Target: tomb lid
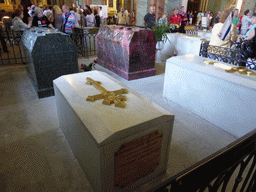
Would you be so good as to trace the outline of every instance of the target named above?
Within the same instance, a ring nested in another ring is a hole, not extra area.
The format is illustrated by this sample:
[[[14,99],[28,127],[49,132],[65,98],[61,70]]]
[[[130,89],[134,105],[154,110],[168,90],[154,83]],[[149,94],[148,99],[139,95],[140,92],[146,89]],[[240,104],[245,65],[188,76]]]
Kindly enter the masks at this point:
[[[256,76],[254,76],[244,75],[237,72],[233,73],[229,73],[224,70],[233,67],[239,67],[230,64],[203,57],[197,56],[193,54],[189,54],[187,55],[172,57],[166,61],[167,65],[171,63],[172,64],[179,66],[184,67],[184,69],[188,69],[192,71],[190,72],[196,71],[204,74],[222,79],[231,83],[237,84],[254,89],[256,89]],[[211,65],[204,62],[204,60],[210,61],[214,63],[216,63],[216,65]],[[166,73],[168,72],[167,70]]]
[[[25,47],[31,52],[32,52],[36,43],[38,39],[40,39],[44,42],[41,44],[37,46],[39,46],[39,50],[42,50],[52,52],[52,47],[56,47],[55,44],[60,44],[65,47],[66,44],[70,44],[68,40],[66,39],[69,39],[68,35],[59,31],[58,29],[40,28],[31,28],[33,29],[24,30],[24,32],[22,38],[22,42]],[[42,46],[45,46],[49,48],[47,49],[42,49]],[[51,39],[50,42],[50,44],[48,43],[49,39]],[[57,47],[56,50],[58,50]]]
[[[153,128],[162,124],[168,121],[173,122],[174,116],[164,109],[152,102],[146,99],[108,75],[105,73],[97,71],[93,71],[87,72],[62,76],[54,80],[54,85],[61,93],[94,138],[98,145],[104,145],[126,137],[150,128]],[[125,108],[118,108],[113,105],[102,105],[102,99],[94,102],[86,101],[86,97],[99,94],[101,93],[91,85],[85,84],[87,76],[96,81],[100,81],[105,89],[109,91],[115,91],[124,88],[128,89],[129,93],[124,95],[127,97],[126,106]]]

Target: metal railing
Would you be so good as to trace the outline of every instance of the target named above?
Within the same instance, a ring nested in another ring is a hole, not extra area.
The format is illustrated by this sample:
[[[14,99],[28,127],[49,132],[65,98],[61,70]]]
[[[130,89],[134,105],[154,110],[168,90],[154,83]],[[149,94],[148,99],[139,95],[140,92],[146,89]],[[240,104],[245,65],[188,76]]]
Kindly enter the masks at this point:
[[[78,51],[78,56],[83,57],[88,57],[93,55],[97,55],[97,36],[96,38],[99,29],[97,28],[87,29],[89,28],[80,29],[76,28],[78,29],[74,29],[74,31],[71,37],[77,47]]]
[[[13,31],[8,28],[4,28],[4,29],[0,31],[1,35],[2,41],[6,44],[7,50],[4,50],[2,46],[2,48],[0,54],[0,65],[22,64],[26,64],[26,57],[22,50],[21,45],[20,46],[21,41],[22,31],[13,32]]]
[[[4,28],[0,31],[2,40],[6,43],[7,48],[8,52],[4,52],[3,48],[1,49],[0,54],[0,65],[26,64],[27,63],[27,59],[25,54],[23,53],[23,49],[21,43],[22,31],[15,31],[11,30],[8,26],[8,28]],[[96,38],[98,30],[89,31],[87,30],[75,30],[71,37],[77,47],[78,53],[78,57],[84,57],[88,58],[88,57],[93,55],[97,55],[97,38]],[[2,47],[1,44],[0,47]]]
[[[143,186],[138,189],[138,191],[163,192],[256,192],[256,129],[246,135],[201,161],[172,177],[166,174],[161,178],[161,182],[152,181]]]
[[[240,56],[239,54],[241,45],[240,44],[236,44],[236,48],[234,49],[216,46],[209,45],[209,41],[205,40],[202,40],[199,56],[200,56],[220,61],[234,65],[239,65],[241,60]],[[256,70],[256,58],[248,58],[247,61],[243,61],[246,63],[246,67],[249,69]]]

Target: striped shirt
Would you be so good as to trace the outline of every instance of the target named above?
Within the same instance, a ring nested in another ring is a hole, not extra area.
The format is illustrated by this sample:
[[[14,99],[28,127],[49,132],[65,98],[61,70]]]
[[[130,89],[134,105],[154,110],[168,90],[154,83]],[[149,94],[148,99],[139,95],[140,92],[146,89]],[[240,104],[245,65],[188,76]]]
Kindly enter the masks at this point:
[[[63,13],[62,16],[63,20],[63,24],[65,24],[65,21],[66,23],[65,28],[65,33],[72,33],[72,25],[75,24],[75,19],[74,15],[70,13],[66,15]],[[66,21],[66,17],[67,19],[67,23]]]

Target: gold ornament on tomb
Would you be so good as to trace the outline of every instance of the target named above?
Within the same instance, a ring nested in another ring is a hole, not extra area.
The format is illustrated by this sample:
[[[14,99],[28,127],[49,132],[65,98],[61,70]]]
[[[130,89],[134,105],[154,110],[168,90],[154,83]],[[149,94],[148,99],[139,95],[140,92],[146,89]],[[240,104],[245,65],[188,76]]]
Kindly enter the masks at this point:
[[[243,66],[235,67],[231,67],[224,64],[218,63],[220,62],[215,62],[207,60],[203,60],[204,63],[211,65],[217,66],[217,67],[225,69],[225,72],[230,73],[234,73],[236,72],[242,75],[256,76],[256,73],[254,71],[250,70]]]
[[[102,86],[100,85],[103,84],[99,81],[95,81],[92,79],[88,77],[85,79],[87,80],[86,84],[89,85],[93,85],[97,90],[101,92],[101,94],[90,96],[87,97],[86,101],[89,101],[94,102],[94,101],[103,99],[103,100],[102,104],[107,105],[115,104],[115,107],[124,108],[126,107],[126,103],[125,102],[123,102],[127,100],[126,96],[121,95],[123,94],[127,94],[128,92],[128,90],[123,88],[123,89],[118,90],[114,91],[108,91]]]
[[[185,32],[187,30],[195,30],[195,25],[187,25],[189,26],[185,26],[184,28]]]

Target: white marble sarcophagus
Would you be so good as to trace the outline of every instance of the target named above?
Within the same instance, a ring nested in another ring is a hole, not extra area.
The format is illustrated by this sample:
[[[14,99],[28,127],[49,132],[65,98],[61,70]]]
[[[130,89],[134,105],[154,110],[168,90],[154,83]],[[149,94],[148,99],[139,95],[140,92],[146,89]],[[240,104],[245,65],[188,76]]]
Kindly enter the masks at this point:
[[[81,167],[84,171],[94,191],[110,192],[119,191],[126,191],[135,190],[138,186],[163,173],[166,172],[173,126],[174,120],[174,116],[154,103],[142,97],[138,94],[106,74],[98,71],[94,71],[62,76],[53,81],[60,126]],[[115,107],[115,104],[109,105],[102,105],[103,100],[99,100],[92,102],[86,100],[88,96],[99,95],[101,90],[113,91],[122,89],[126,88],[129,92],[122,95],[127,97],[125,108]],[[88,77],[95,81],[100,81],[103,88],[97,89],[92,85],[86,83]]]
[[[232,67],[238,67],[236,66],[202,57],[196,56],[191,54],[191,55],[172,57],[166,61],[166,66],[164,83],[163,96],[165,98],[180,105],[220,128],[233,135],[240,137],[255,129],[256,125],[256,121],[255,117],[256,111],[256,76],[246,75],[242,69],[238,72],[226,72]],[[207,62],[211,61],[211,64],[207,64]]]

